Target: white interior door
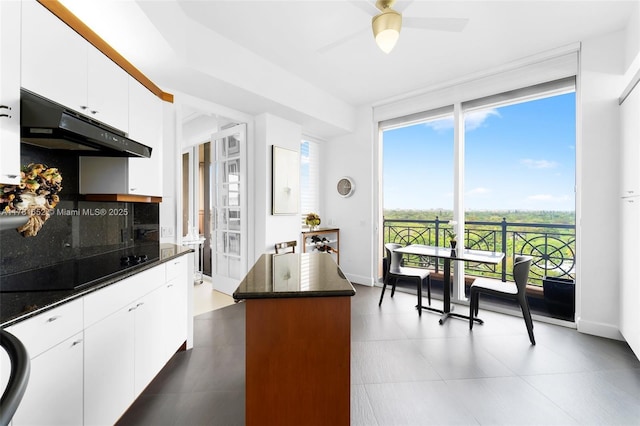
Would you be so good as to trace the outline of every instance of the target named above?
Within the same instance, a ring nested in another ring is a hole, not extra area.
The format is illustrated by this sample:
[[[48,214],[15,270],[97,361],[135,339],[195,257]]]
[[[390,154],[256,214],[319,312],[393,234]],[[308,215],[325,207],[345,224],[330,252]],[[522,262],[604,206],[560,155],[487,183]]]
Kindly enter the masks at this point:
[[[240,124],[230,128],[214,133],[211,138],[211,216],[211,267],[213,288],[226,294],[230,295],[234,292],[247,271],[247,194],[246,145],[246,124]]]

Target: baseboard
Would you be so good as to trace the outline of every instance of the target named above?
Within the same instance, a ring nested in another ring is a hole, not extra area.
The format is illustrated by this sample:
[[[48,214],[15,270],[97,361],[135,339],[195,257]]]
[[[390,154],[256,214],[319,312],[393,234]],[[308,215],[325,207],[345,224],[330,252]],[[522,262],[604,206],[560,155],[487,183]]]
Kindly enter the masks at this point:
[[[593,335],[606,338],[624,341],[625,340],[619,331],[618,327],[608,324],[590,321],[583,320],[579,318],[576,321],[577,326],[577,330],[582,333]]]
[[[374,286],[374,283],[371,277],[345,273],[345,277],[353,284],[358,284],[368,286]]]

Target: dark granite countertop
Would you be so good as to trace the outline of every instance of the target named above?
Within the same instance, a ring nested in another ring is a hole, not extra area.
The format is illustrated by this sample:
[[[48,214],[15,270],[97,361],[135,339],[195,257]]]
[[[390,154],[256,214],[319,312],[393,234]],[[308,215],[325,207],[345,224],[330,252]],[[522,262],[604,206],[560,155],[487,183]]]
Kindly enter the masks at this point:
[[[259,258],[235,291],[233,297],[238,300],[245,299],[284,298],[306,297],[355,296],[355,289],[345,276],[330,254],[322,253],[289,253],[287,254],[264,254]]]
[[[111,275],[101,280],[94,281],[91,285],[77,289],[41,291],[0,292],[0,327],[6,327],[85,295],[143,271],[154,267],[180,256],[193,251],[192,248],[164,243],[159,245],[159,258],[142,263],[115,275]]]

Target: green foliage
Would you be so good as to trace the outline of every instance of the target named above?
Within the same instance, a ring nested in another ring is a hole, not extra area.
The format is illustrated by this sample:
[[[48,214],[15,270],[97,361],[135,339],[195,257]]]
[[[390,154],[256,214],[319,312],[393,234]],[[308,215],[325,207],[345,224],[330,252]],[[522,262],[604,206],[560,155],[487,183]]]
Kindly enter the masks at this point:
[[[571,211],[539,211],[517,210],[497,210],[495,211],[469,211],[465,213],[465,220],[468,222],[500,222],[505,218],[508,222],[531,223],[546,223],[575,225],[575,212]],[[384,212],[384,219],[389,220],[434,220],[437,218],[442,222],[447,222],[453,218],[453,213],[451,210],[435,209],[428,210],[394,209],[386,209]]]

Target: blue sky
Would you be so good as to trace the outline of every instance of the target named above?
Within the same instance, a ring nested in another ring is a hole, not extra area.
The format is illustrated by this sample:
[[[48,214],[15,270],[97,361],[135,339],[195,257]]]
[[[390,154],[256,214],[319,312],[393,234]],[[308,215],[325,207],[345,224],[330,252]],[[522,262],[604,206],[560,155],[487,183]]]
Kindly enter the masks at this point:
[[[465,210],[542,210],[575,211],[575,92],[552,97],[468,113],[465,119]],[[383,137],[384,209],[453,209],[453,122],[450,118],[385,131]]]

